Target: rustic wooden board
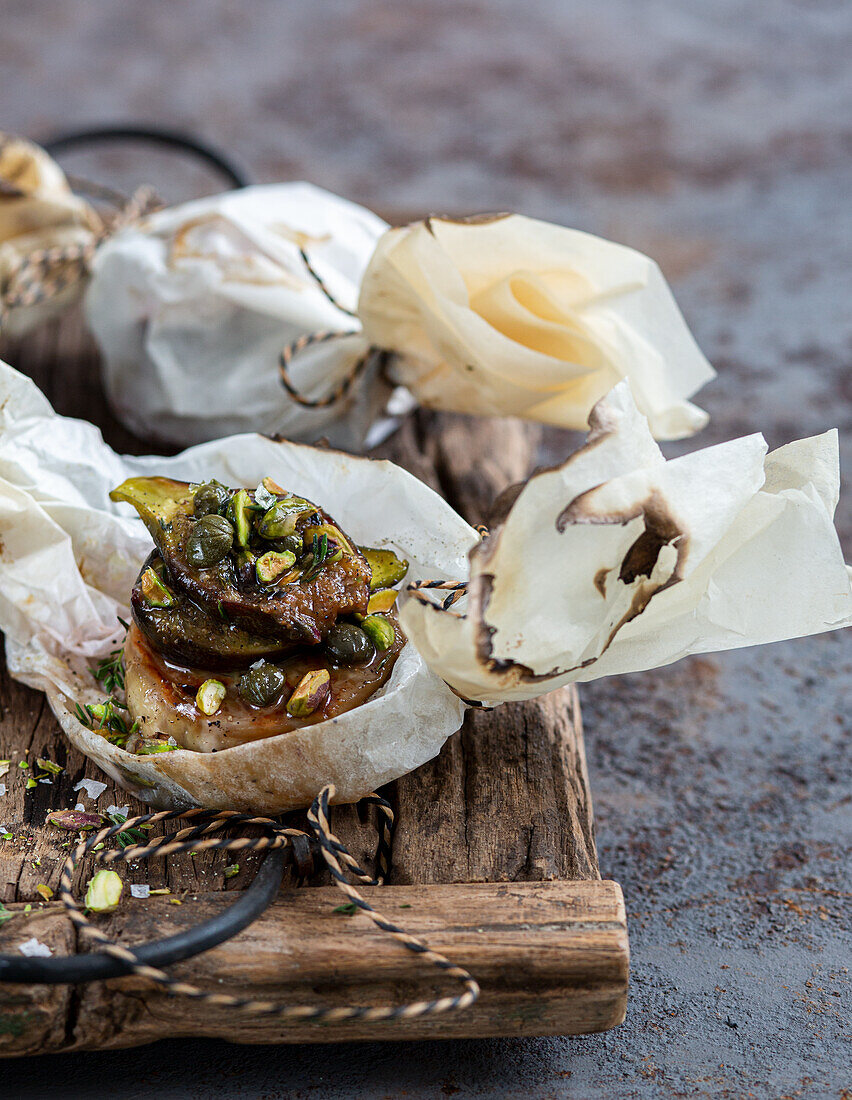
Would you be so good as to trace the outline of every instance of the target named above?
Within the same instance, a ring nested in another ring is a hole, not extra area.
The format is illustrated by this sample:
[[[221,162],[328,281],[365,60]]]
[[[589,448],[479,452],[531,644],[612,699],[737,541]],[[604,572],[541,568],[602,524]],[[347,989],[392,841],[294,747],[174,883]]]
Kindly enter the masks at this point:
[[[384,790],[397,815],[392,874],[376,903],[390,913],[405,904],[402,923],[471,969],[484,986],[481,1002],[469,1011],[420,1023],[373,1025],[289,1025],[197,1012],[136,978],[79,988],[0,987],[0,1054],[124,1046],[177,1034],[215,1035],[248,1042],[573,1033],[611,1028],[623,1019],[626,1001],[628,949],[623,902],[618,884],[600,881],[579,709],[575,690],[566,688],[540,700],[484,712],[472,711],[438,758]],[[429,994],[432,979],[361,916],[349,920],[331,912],[339,899],[320,874],[315,890],[286,890],[264,918],[233,941],[177,968],[187,980],[237,993],[332,1003],[388,1003]],[[44,823],[48,811],[91,801],[73,787],[83,778],[104,779],[95,766],[67,746],[42,696],[10,680],[0,664],[0,757],[13,759],[0,805],[0,823],[13,839],[0,842],[0,901],[34,906],[2,926],[0,950],[12,950],[33,933],[60,952],[82,949],[62,911],[40,900],[39,883],[55,889],[69,839]],[[470,522],[481,522],[497,493],[530,471],[539,431],[512,421],[482,421],[422,412],[413,415],[381,451],[438,489]],[[97,377],[97,356],[75,313],[19,344],[0,344],[0,356],[32,376],[60,412],[97,422],[117,449],[140,453],[150,449],[111,419]],[[128,899],[110,923],[130,944],[202,919],[224,902],[220,892],[243,888],[257,863],[242,858],[238,875],[225,879],[226,856],[206,854],[132,866],[128,881],[167,888],[184,904],[172,907],[168,899]],[[337,807],[331,825],[357,856],[368,863],[374,840],[372,815],[360,820],[355,807]],[[39,757],[53,760],[65,770],[51,782],[27,791],[20,762]],[[142,809],[129,795],[110,784],[95,805]],[[93,874],[86,862],[77,869],[77,886]]]

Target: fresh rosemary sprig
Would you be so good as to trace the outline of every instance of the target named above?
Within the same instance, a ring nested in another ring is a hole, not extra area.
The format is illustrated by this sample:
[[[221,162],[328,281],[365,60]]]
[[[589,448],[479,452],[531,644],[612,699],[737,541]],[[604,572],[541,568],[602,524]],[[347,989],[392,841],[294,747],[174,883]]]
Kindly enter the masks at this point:
[[[324,533],[320,536],[313,534],[312,551],[313,562],[301,578],[301,583],[308,583],[312,581],[319,575],[327,560],[335,552],[329,548],[328,534]]]
[[[119,646],[98,664],[97,668],[93,669],[92,673],[96,680],[102,683],[107,693],[112,696],[116,691],[123,691],[125,687],[125,673],[123,655],[123,646]],[[126,633],[130,625],[119,617],[119,621]]]
[[[126,705],[111,697],[98,704],[81,706],[79,703],[75,704],[75,714],[79,721],[88,728],[101,732],[110,731],[103,734],[109,742],[123,748],[130,737],[137,732],[139,723],[137,718],[129,727],[126,719],[119,713],[117,708],[127,710]]]

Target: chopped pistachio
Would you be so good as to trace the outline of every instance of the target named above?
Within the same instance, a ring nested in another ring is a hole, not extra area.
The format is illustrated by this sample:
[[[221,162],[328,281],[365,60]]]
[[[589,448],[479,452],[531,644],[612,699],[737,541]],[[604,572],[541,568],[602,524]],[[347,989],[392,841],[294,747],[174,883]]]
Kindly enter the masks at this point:
[[[367,615],[384,613],[392,609],[395,603],[398,594],[396,590],[388,588],[378,591],[372,594],[369,599],[367,606]]]
[[[398,558],[393,551],[362,546],[358,549],[366,559],[371,570],[371,580],[370,587],[371,591],[391,587],[403,579],[408,570],[409,563],[405,560]]]
[[[45,901],[49,901],[53,896],[53,890],[45,884],[41,883],[36,885],[36,890]]]
[[[152,755],[176,750],[180,746],[165,741],[157,740],[142,743],[134,752],[135,755]]]
[[[251,532],[251,524],[250,520],[252,505],[248,492],[244,489],[239,489],[231,500],[228,511],[229,517],[232,521],[236,532],[236,540],[239,546],[248,548]]]
[[[122,880],[116,872],[109,870],[99,870],[90,881],[85,897],[85,907],[96,913],[106,913],[114,911],[118,907],[123,889]]]
[[[47,815],[47,822],[59,828],[74,832],[95,828],[101,825],[103,820],[100,814],[73,810],[56,810]]]
[[[263,479],[261,484],[270,494],[283,495],[287,492],[270,477],[266,475]]]
[[[181,905],[182,903],[181,899],[175,898],[170,898],[169,900],[169,904],[176,905]]]
[[[140,579],[139,584],[144,599],[150,606],[158,608],[171,608],[177,604],[177,598],[163,582],[154,569],[149,567],[143,573]]]
[[[220,681],[213,679],[208,679],[202,683],[196,694],[196,705],[201,712],[208,716],[214,715],[219,709],[226,695],[225,685]]]
[[[171,892],[169,888],[158,888],[156,889],[150,889],[150,895],[152,896],[169,895]]]
[[[25,760],[21,760],[18,764],[19,768],[24,769],[28,769],[30,765]]]
[[[305,673],[290,698],[286,707],[287,711],[291,716],[299,718],[309,716],[325,703],[330,691],[330,672],[325,669]]]
[[[307,501],[294,495],[276,502],[263,516],[258,527],[259,534],[266,539],[280,538],[294,534],[297,521],[303,513],[315,511],[314,507]]]
[[[38,783],[36,779],[32,777],[28,777],[26,784],[26,789],[32,789],[37,787]]]
[[[225,878],[232,878],[239,874],[240,867],[240,863],[235,863],[226,867],[223,873]]]
[[[65,770],[56,763],[43,758],[37,758],[36,763],[41,769],[55,775],[60,774]]]
[[[389,620],[382,615],[370,614],[360,624],[361,628],[367,635],[373,643],[377,650],[383,651],[389,648],[395,642],[395,629]]]
[[[295,554],[288,551],[279,552],[272,550],[262,555],[256,562],[256,574],[258,582],[262,584],[271,584],[295,564]]]

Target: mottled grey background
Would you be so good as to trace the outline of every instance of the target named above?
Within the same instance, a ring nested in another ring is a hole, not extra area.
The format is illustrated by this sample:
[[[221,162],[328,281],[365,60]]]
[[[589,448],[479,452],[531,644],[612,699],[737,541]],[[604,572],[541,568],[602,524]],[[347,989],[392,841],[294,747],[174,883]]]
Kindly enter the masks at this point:
[[[0,2],[0,126],[41,138],[59,128],[108,121],[150,121],[190,127],[232,151],[262,180],[306,178],[376,207],[419,211],[511,208],[600,232],[658,257],[702,345],[721,373],[699,398],[714,417],[702,445],[760,428],[773,445],[836,425],[842,430],[845,470],[852,471],[852,316],[848,267],[852,220],[852,6],[844,0],[513,0],[362,0],[124,3],[89,0]],[[852,642],[848,633],[688,661],[660,672],[590,685],[583,694],[602,869],[623,884],[631,920],[633,979],[627,1022],[607,1035],[576,1039],[252,1049],[197,1042],[165,1043],[136,1052],[32,1060],[2,1067],[3,1093],[11,1097],[371,1097],[831,1097],[850,1097],[849,1000],[850,695]],[[210,186],[201,173],[139,148],[98,158],[97,170],[115,183],[151,181],[171,200]],[[852,486],[848,486],[838,519],[848,558],[852,556]],[[558,454],[567,441],[554,433],[548,442]]]

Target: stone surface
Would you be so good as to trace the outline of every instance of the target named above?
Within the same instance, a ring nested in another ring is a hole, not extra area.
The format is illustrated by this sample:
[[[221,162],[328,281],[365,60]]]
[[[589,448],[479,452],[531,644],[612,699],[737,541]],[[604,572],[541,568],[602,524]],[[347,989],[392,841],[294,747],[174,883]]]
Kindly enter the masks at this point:
[[[56,128],[131,118],[188,126],[236,153],[263,180],[304,177],[377,207],[465,211],[509,207],[594,230],[647,250],[660,260],[705,351],[721,372],[699,399],[714,417],[701,444],[760,429],[772,445],[834,425],[842,429],[845,470],[852,468],[852,338],[848,280],[852,12],[842,1],[650,0],[509,2],[505,0],[325,0],[320,6],[268,0],[237,6],[218,0],[113,8],[88,0],[6,0],[0,45],[5,127],[41,138]],[[658,673],[593,684],[582,692],[602,872],[622,882],[631,916],[632,998],[625,1025],[608,1035],[578,1039],[349,1046],[319,1054],[312,1048],[243,1049],[202,1042],[164,1044],[148,1050],[8,1064],[4,1081],[12,1096],[102,1096],[105,1079],[124,1097],[386,1097],[520,1097],[842,1096],[852,1077],[847,1050],[849,987],[850,716],[852,641],[848,633],[689,661]],[[157,153],[67,157],[67,165],[125,184],[147,178],[173,200],[205,185],[203,176]],[[852,558],[852,492],[847,491],[838,516],[847,556]],[[563,454],[568,441],[548,432],[549,456]]]

